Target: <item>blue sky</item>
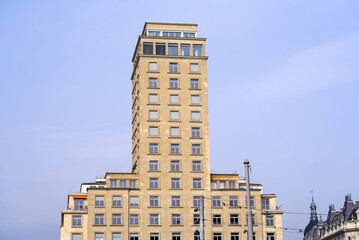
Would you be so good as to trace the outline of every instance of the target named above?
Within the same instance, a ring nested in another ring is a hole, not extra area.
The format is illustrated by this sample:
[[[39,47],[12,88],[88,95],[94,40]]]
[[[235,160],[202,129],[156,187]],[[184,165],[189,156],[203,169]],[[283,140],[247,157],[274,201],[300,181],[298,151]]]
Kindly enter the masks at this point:
[[[354,0],[336,1],[332,0],[314,1],[236,1],[224,0],[167,2],[169,1],[128,1],[124,0],[84,1],[19,1],[1,0],[0,5],[0,138],[0,190],[3,194],[0,200],[0,234],[4,240],[21,239],[59,239],[60,211],[66,207],[66,193],[78,190],[81,182],[89,182],[109,171],[129,171],[131,159],[131,59],[136,42],[145,21],[184,22],[198,23],[199,36],[207,37],[206,54],[210,56],[208,64],[211,169],[217,171],[235,171],[244,176],[243,161],[247,157],[252,163],[252,182],[263,183],[265,193],[277,193],[277,203],[287,212],[308,212],[313,189],[319,213],[327,213],[329,203],[334,203],[337,210],[342,207],[345,194],[352,193],[354,200],[359,200],[359,191],[357,187],[359,130],[359,94],[359,2]],[[305,228],[310,216],[302,215],[284,214],[284,227]],[[284,231],[285,239],[299,239],[302,235],[292,231]]]

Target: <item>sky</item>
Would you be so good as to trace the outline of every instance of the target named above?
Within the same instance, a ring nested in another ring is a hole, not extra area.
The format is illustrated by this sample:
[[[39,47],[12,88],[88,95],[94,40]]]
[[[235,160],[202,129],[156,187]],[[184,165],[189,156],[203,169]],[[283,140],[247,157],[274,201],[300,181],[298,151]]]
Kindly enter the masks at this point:
[[[209,107],[211,170],[218,172],[235,172],[244,177],[243,159],[248,158],[251,163],[251,182],[263,184],[263,193],[277,193],[277,202],[284,210],[283,227],[303,229],[309,221],[309,215],[289,212],[308,213],[313,191],[319,214],[327,214],[329,204],[334,204],[338,211],[343,205],[345,194],[351,193],[354,201],[359,199],[358,179],[359,111],[359,2],[354,0],[332,0],[254,1],[233,0],[182,1],[74,0],[0,0],[0,193],[0,235],[2,240],[29,239],[59,239],[62,210],[66,209],[67,193],[79,191],[80,183],[94,181],[97,176],[102,176],[108,171],[131,171],[131,58],[138,38],[146,21],[198,23],[198,36],[207,38]],[[284,239],[301,239],[303,234],[293,230],[284,232]]]

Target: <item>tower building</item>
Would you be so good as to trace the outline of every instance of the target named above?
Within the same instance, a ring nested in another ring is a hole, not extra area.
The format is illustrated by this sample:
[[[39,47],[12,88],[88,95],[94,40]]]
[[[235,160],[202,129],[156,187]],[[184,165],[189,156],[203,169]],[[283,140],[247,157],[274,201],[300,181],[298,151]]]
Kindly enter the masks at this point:
[[[205,47],[206,38],[198,37],[196,24],[146,22],[137,42],[133,56],[132,87],[132,171],[125,173],[107,172],[103,179],[98,179],[93,183],[82,183],[80,193],[69,193],[68,198],[68,208],[62,212],[61,240],[81,240],[86,239],[107,240],[162,240],[167,239],[178,240],[199,239],[199,207],[201,196],[204,196],[204,234],[206,239],[220,240],[229,239],[233,240],[246,239],[246,216],[245,181],[236,174],[214,174],[210,172],[208,106],[207,73],[207,59]],[[254,224],[255,239],[282,239],[282,210],[275,205],[276,194],[262,194],[262,184],[251,184],[251,207],[254,213],[252,220]]]

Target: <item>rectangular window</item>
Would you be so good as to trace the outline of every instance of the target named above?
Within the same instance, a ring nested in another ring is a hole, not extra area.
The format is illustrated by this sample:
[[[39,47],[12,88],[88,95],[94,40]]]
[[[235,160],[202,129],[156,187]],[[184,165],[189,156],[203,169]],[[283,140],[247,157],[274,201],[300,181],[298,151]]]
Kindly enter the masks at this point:
[[[265,210],[269,210],[270,209],[269,206],[269,199],[268,198],[264,198],[263,200],[262,198],[262,209]]]
[[[235,189],[235,182],[228,182],[228,188],[231,189]]]
[[[188,44],[181,44],[181,56],[190,56],[190,45]]]
[[[158,95],[156,94],[150,94],[149,97],[149,103],[152,104],[158,104]]]
[[[158,135],[158,127],[149,127],[149,136],[153,137],[157,137]]]
[[[175,161],[171,161],[171,171],[180,171],[180,162],[176,160]]]
[[[126,188],[127,186],[127,181],[125,180],[120,180],[120,188]]]
[[[170,129],[171,137],[179,137],[179,127],[171,127]]]
[[[139,240],[139,234],[137,233],[130,233],[130,240]]]
[[[104,196],[96,196],[95,199],[95,206],[98,207],[103,207],[104,205]]]
[[[129,188],[134,189],[132,188],[136,188],[136,180],[130,180],[129,183]]]
[[[238,200],[237,196],[230,196],[230,206],[233,207],[237,207],[238,205]]]
[[[231,233],[231,240],[239,240],[239,233]]]
[[[178,121],[179,119],[179,112],[177,111],[171,111],[170,114],[170,119],[173,121]]]
[[[170,63],[170,72],[178,72],[178,64],[176,63]]]
[[[178,79],[170,79],[170,88],[178,88]]]
[[[180,207],[180,197],[178,196],[172,196],[172,207]]]
[[[113,214],[112,217],[112,224],[115,225],[121,225],[121,221],[122,223],[121,218],[121,214]]]
[[[131,196],[130,199],[130,206],[133,207],[138,207],[139,205],[139,197],[137,196]]]
[[[233,225],[238,225],[239,223],[239,219],[238,214],[231,214],[230,217],[230,224]]]
[[[200,121],[200,112],[198,111],[192,111],[191,114],[191,120],[194,121]]]
[[[273,216],[266,216],[266,226],[274,226],[274,220]]]
[[[181,37],[181,32],[173,32],[163,31],[163,35],[161,36],[166,37]]]
[[[212,200],[212,207],[221,207],[221,201],[220,197],[213,197]]]
[[[179,189],[180,187],[180,179],[178,178],[172,178],[171,181],[171,188],[174,189]]]
[[[192,137],[195,138],[199,138],[200,136],[200,128],[198,127],[192,127]]]
[[[157,233],[150,233],[150,240],[159,240],[159,234]]]
[[[138,225],[139,223],[139,216],[136,214],[131,214],[130,217],[130,225]]]
[[[152,120],[158,120],[158,111],[154,110],[150,110],[152,111],[149,111],[149,119]]]
[[[181,240],[181,233],[172,233],[172,240]]]
[[[159,182],[158,178],[150,178],[150,188],[155,189],[159,188]]]
[[[254,205],[254,197],[251,196],[250,199],[250,207],[252,207],[253,209]]]
[[[143,54],[145,54],[152,55],[153,53],[153,43],[143,43]]]
[[[217,189],[217,182],[216,181],[212,181],[211,184],[211,189]]]
[[[199,95],[192,95],[191,98],[191,104],[194,105],[199,105],[200,103],[200,99]]]
[[[195,33],[193,32],[184,32],[183,35],[184,38],[195,38]]]
[[[200,197],[198,196],[194,196],[193,199],[193,206],[196,207],[200,206]]]
[[[75,204],[74,208],[76,208],[73,210],[81,210],[81,212],[84,208],[83,207],[83,199],[73,199],[75,200]]]
[[[201,179],[193,179],[193,188],[196,189],[201,189],[202,188],[201,185]]]
[[[174,56],[178,55],[178,44],[174,44],[170,43],[168,45],[168,55],[176,55]]]
[[[201,151],[200,144],[192,144],[192,154],[198,154],[196,155],[201,154]]]
[[[201,161],[193,161],[192,164],[192,171],[201,171]]]
[[[191,79],[191,89],[199,89],[199,80],[197,79]]]
[[[82,240],[82,236],[81,233],[72,233],[72,240]]]
[[[157,214],[150,214],[150,224],[153,225],[158,225],[159,223],[159,215]]]
[[[98,225],[104,225],[104,214],[96,214],[95,217],[95,224]]]
[[[149,167],[150,171],[158,171],[158,161],[156,160],[151,160],[149,163]]]
[[[267,240],[275,240],[275,234],[273,233],[267,233]],[[350,239],[350,238],[349,237],[349,239]]]
[[[117,186],[117,180],[110,180],[110,188],[116,188]]]
[[[153,207],[158,207],[159,205],[159,197],[157,196],[150,196],[150,206]]]
[[[193,73],[198,73],[199,71],[198,64],[193,64],[195,63],[191,64],[190,65],[190,72]]]
[[[179,104],[179,99],[178,95],[170,95],[170,104]]]
[[[73,226],[77,226],[77,227],[82,225],[82,220],[81,216],[74,216],[76,215],[72,216],[72,224]]]
[[[180,153],[180,149],[179,144],[171,144],[171,154],[179,154]]]
[[[255,214],[252,214],[252,225],[256,224],[255,223]]]
[[[149,78],[149,87],[152,88],[157,88],[158,86],[157,82],[157,78]]]
[[[213,215],[213,225],[221,225],[221,215],[217,214]]]
[[[163,43],[156,43],[156,55],[165,55],[166,53],[166,45]]]
[[[226,187],[226,182],[222,181],[220,181],[220,189],[225,189]]]
[[[150,144],[149,148],[150,146],[149,153],[152,154],[158,154],[158,144],[156,143],[150,143]]]
[[[147,37],[148,36],[160,36],[160,31],[148,31]]]
[[[150,62],[149,65],[149,71],[152,72],[157,72],[157,63],[155,62]]]
[[[120,207],[122,203],[121,203],[122,201],[121,196],[113,196],[112,199],[112,205],[115,207]]]
[[[200,224],[200,215],[198,214],[194,214],[194,225],[196,225]]]
[[[181,219],[180,214],[172,214],[172,225],[180,225],[181,223]]]
[[[112,240],[121,240],[121,233],[112,233]]]
[[[202,45],[193,45],[193,56],[202,56]]]
[[[95,240],[104,240],[104,234],[102,233],[95,233]]]

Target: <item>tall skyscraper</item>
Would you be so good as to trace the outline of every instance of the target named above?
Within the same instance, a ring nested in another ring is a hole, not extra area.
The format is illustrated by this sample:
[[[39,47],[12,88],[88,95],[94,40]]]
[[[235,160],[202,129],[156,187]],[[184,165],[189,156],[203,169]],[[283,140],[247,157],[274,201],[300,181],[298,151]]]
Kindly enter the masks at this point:
[[[62,212],[61,239],[66,240],[92,239],[97,240],[109,239],[150,240],[170,239],[175,240],[199,239],[199,207],[201,196],[204,196],[205,239],[222,240],[226,239],[237,240],[246,238],[246,217],[245,182],[236,174],[210,174],[207,73],[207,57],[205,51],[205,39],[197,35],[197,24],[167,23],[159,23],[147,22],[137,42],[133,57],[132,88],[132,171],[127,173],[108,172],[103,179],[99,179],[95,182],[82,184],[80,193],[70,193],[68,199],[68,209]],[[253,212],[254,231],[257,239],[282,239],[282,211],[276,207],[275,194],[262,194],[262,186],[258,184],[251,184],[251,205]]]

